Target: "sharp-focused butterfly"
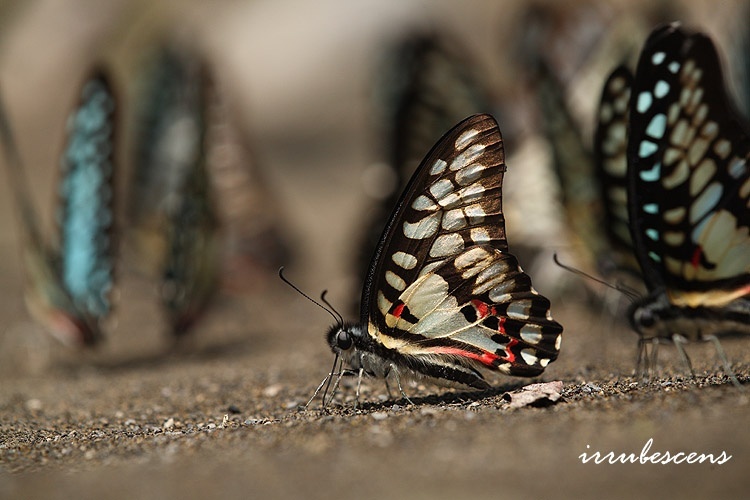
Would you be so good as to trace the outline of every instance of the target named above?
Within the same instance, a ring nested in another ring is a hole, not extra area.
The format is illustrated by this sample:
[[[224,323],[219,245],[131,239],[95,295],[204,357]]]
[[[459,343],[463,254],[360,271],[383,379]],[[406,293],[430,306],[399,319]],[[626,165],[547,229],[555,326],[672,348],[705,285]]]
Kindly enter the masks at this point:
[[[501,193],[505,164],[502,138],[495,119],[488,115],[475,115],[461,122],[441,138],[421,163],[398,202],[377,247],[363,288],[360,323],[356,324],[335,324],[326,337],[334,353],[354,371],[399,382],[403,376],[423,377],[444,384],[453,383],[478,389],[491,387],[480,369],[527,377],[539,375],[557,357],[561,342],[562,326],[551,318],[549,301],[532,289],[531,278],[522,271],[515,257],[508,252]]]
[[[633,82],[629,116],[628,165],[628,195],[630,226],[633,245],[649,294],[632,308],[632,324],[645,340],[662,338],[715,339],[718,333],[737,332],[750,333],[750,169],[747,162],[750,149],[750,128],[735,110],[727,94],[717,52],[710,38],[700,33],[690,33],[673,24],[654,30],[644,46]]]
[[[24,255],[28,281],[27,303],[32,314],[49,329],[52,334],[65,343],[76,345],[92,345],[101,338],[101,322],[110,312],[112,305],[109,296],[114,282],[113,267],[115,245],[112,228],[114,222],[113,197],[115,126],[116,101],[107,77],[102,70],[97,70],[84,82],[78,103],[67,121],[67,140],[61,161],[62,170],[58,190],[59,205],[57,216],[58,237],[51,244],[42,235],[39,220],[30,198],[22,164],[12,136],[7,117],[2,113],[2,136],[12,183],[21,217],[21,228],[25,249]]]

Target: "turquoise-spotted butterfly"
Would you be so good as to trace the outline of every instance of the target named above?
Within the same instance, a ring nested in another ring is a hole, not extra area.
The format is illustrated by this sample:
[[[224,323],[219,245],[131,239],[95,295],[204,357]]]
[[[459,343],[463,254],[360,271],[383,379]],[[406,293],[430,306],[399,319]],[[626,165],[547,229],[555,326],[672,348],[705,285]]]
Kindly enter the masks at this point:
[[[57,236],[52,242],[43,236],[38,216],[30,197],[24,169],[11,132],[9,119],[2,111],[2,136],[10,177],[20,214],[20,226],[24,247],[24,260],[28,282],[27,303],[32,314],[58,339],[70,345],[92,345],[102,338],[102,322],[110,313],[112,306],[110,294],[114,284],[114,191],[116,99],[104,70],[98,68],[82,85],[78,102],[69,117],[67,125],[67,140],[61,159],[61,172],[58,187]]]
[[[643,339],[716,339],[716,334],[732,332],[750,333],[750,169],[747,164],[750,153],[750,128],[737,112],[727,93],[718,54],[710,38],[704,34],[688,32],[675,23],[654,30],[644,46],[633,81],[629,115],[628,166],[628,190],[630,229],[636,256],[649,294],[632,307],[631,322]]]

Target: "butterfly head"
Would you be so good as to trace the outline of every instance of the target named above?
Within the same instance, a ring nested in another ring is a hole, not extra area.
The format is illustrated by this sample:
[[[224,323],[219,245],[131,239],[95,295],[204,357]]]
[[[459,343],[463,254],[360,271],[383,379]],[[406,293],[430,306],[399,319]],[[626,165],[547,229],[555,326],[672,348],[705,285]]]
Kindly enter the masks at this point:
[[[328,330],[326,337],[329,345],[331,349],[337,356],[341,356],[346,359],[351,359],[357,349],[364,341],[364,332],[357,325],[342,323],[337,323]]]
[[[696,309],[680,307],[670,302],[667,293],[658,290],[633,303],[630,308],[628,316],[632,327],[642,339],[671,338],[675,332],[687,337],[699,336],[702,325],[692,313]]]

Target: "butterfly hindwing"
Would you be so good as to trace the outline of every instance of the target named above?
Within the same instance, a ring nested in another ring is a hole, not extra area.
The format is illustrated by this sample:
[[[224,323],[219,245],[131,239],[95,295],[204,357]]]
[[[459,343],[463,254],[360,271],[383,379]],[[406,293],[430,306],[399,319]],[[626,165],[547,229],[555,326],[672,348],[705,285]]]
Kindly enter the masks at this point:
[[[488,115],[476,115],[463,121],[443,137],[425,158],[402,196],[381,240],[363,292],[362,319],[371,336],[386,347],[405,355],[430,357],[436,363],[479,366],[517,375],[537,375],[557,356],[562,327],[550,318],[548,301],[533,290],[528,276],[520,269],[516,260],[508,251],[502,207],[501,188],[505,166],[502,139],[495,120]]]
[[[632,91],[628,153],[631,230],[637,255],[648,287],[699,293],[718,290],[729,291],[728,299],[746,294],[750,280],[750,173],[747,162],[750,151],[750,133],[727,96],[718,55],[712,41],[702,33],[688,34],[673,24],[655,31],[648,40],[639,61]]]

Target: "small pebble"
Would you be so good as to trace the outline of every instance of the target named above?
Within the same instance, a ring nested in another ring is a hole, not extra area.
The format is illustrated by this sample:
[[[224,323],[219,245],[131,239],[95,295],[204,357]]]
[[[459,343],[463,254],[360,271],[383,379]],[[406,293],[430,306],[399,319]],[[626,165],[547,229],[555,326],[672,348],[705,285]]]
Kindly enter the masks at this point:
[[[162,426],[163,429],[166,430],[170,430],[174,428],[175,423],[174,418],[171,417],[167,420],[166,420]]]
[[[273,397],[277,396],[280,392],[282,388],[281,384],[273,384],[263,389],[263,395],[266,397]]]
[[[42,409],[42,404],[41,400],[35,398],[31,398],[25,402],[25,405],[28,411],[38,411]]]
[[[388,417],[388,414],[384,412],[372,412],[371,417],[375,420],[379,421],[384,420]]]

